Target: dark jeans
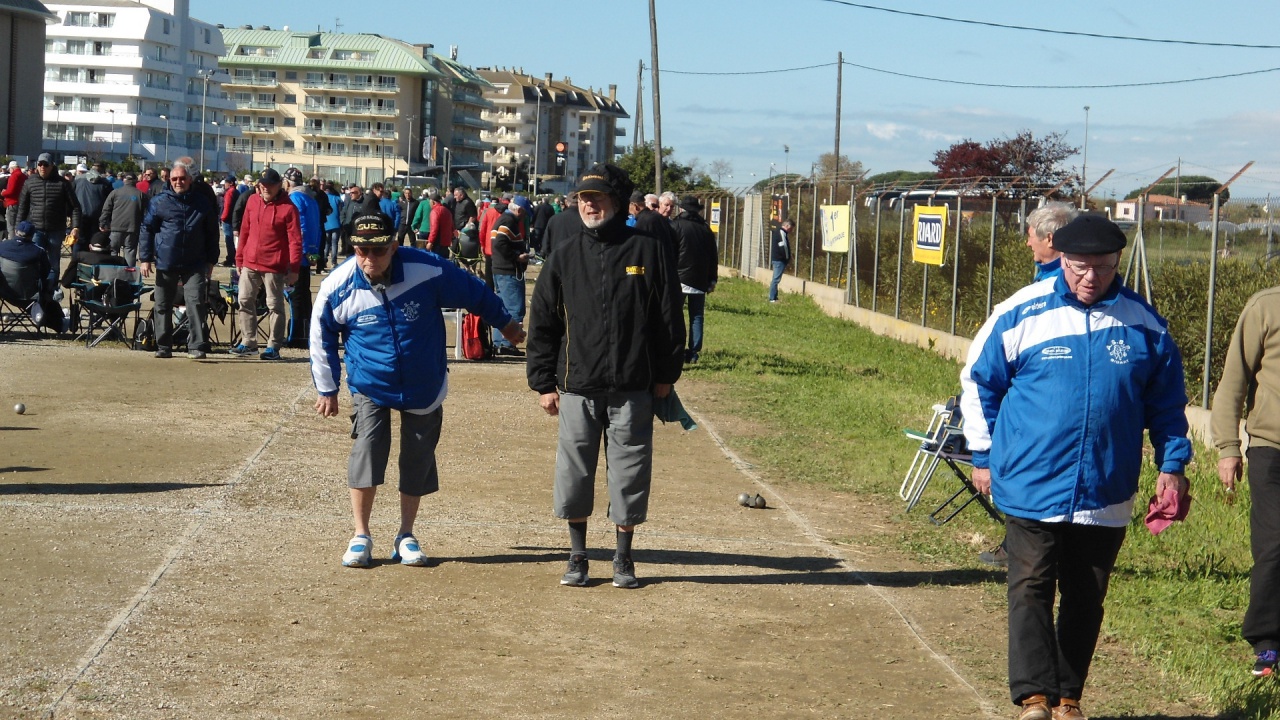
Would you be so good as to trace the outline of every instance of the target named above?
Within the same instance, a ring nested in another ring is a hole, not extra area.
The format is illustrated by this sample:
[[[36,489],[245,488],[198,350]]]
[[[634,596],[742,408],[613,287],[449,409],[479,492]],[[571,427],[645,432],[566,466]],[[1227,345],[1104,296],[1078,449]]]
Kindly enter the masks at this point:
[[[1104,615],[1103,603],[1115,561],[1127,529],[1059,523],[1047,523],[1008,516],[1006,522],[1008,562],[1009,649],[1008,668],[1011,697],[1015,705],[1032,694],[1046,694],[1052,703],[1063,697],[1080,700]],[[1056,628],[1053,615],[1055,596],[1061,596]]]
[[[229,266],[235,266],[236,250],[234,232],[232,223],[227,222],[220,223],[223,236],[226,253],[224,263]]]
[[[323,247],[320,257],[320,269],[326,268],[326,261],[330,267],[338,265],[338,257],[341,244],[341,229],[336,228],[331,230],[326,230]]]
[[[32,235],[32,242],[45,250],[51,267],[48,279],[52,286],[58,282],[62,244],[67,234],[66,230],[50,231],[37,229]]]
[[[769,290],[768,300],[772,301],[776,301],[778,296],[777,288],[787,266],[787,262],[774,260],[772,264],[773,275]]]
[[[1243,621],[1242,635],[1253,647],[1256,653],[1266,650],[1280,650],[1280,604],[1277,600],[1277,594],[1280,590],[1280,450],[1256,445],[1247,451],[1249,485],[1252,503],[1250,519],[1253,566],[1250,579],[1250,601]]]
[[[204,268],[194,269],[155,270],[155,330],[157,350],[173,350],[173,303],[177,295],[178,285],[182,283],[186,314],[188,321],[188,340],[187,347],[189,351],[201,350],[207,352],[209,347],[205,334],[208,312]]]
[[[686,352],[686,360],[696,361],[702,348],[705,305],[706,295],[702,294],[684,294],[689,320],[689,337]]]
[[[515,320],[523,322],[525,315],[525,284],[523,278],[512,275],[495,275],[493,279],[496,285],[496,293],[501,299],[508,314]],[[503,336],[500,328],[493,328],[491,332],[494,346],[514,347],[512,343]]]

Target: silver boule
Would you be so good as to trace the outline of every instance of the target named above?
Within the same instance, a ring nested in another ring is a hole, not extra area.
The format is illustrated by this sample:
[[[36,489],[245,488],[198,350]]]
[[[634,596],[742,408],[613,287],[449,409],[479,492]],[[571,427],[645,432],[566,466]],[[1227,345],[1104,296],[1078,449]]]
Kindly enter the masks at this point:
[[[753,501],[752,496],[748,493],[743,492],[738,497],[738,504],[745,507],[750,507]]]
[[[763,509],[767,507],[767,503],[764,497],[758,494],[752,499],[752,507],[756,509]]]
[[[25,404],[19,403],[14,406],[14,410],[17,414],[21,415],[25,413],[26,409]]]

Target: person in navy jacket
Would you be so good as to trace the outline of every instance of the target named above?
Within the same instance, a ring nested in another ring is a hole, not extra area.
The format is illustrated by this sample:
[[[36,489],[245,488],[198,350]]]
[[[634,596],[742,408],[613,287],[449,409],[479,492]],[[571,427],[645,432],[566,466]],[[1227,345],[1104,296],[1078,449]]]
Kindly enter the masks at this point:
[[[357,260],[339,265],[323,280],[313,308],[310,342],[311,369],[318,396],[315,406],[321,417],[337,416],[341,365],[347,365],[347,383],[352,393],[354,442],[348,466],[348,478],[355,530],[342,561],[347,567],[368,567],[371,563],[370,516],[377,487],[384,482],[390,450],[390,410],[399,410],[401,421],[399,468],[401,524],[393,544],[392,560],[408,565],[426,565],[427,559],[412,531],[422,496],[439,490],[435,452],[442,424],[442,405],[447,393],[446,333],[441,308],[465,308],[502,332],[513,343],[522,343],[526,335],[520,323],[509,316],[501,300],[478,279],[448,261],[423,250],[395,245],[393,222],[381,213],[356,217],[351,240]],[[340,345],[346,353],[339,359]]]
[[[1022,720],[1081,717],[1079,704],[1100,629],[1108,581],[1131,518],[1142,464],[1144,429],[1153,445],[1159,498],[1172,493],[1181,505],[1188,488],[1183,469],[1191,459],[1182,358],[1164,321],[1140,296],[1120,284],[1116,271],[1126,238],[1117,225],[1098,215],[1080,215],[1053,234],[1053,246],[1062,253],[1063,274],[1028,285],[998,306],[975,338],[961,376],[965,436],[973,453],[973,483],[1006,514],[1009,622],[1009,682],[1013,702],[1022,706]],[[1053,613],[1055,594],[1061,599],[1055,628]]]

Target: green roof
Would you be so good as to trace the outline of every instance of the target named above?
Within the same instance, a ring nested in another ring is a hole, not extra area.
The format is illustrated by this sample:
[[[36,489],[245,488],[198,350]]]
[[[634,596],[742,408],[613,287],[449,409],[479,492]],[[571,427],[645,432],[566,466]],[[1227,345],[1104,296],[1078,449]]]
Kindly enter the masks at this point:
[[[434,77],[444,76],[411,45],[375,34],[351,34],[222,28],[222,33],[227,52],[220,59],[220,66],[257,66],[336,70],[355,72],[416,75]],[[334,54],[358,53],[359,59],[351,58],[341,59]],[[257,48],[274,48],[274,53],[257,54]],[[317,51],[318,57],[312,57],[313,51]],[[249,51],[242,55],[242,47]]]
[[[471,68],[446,57],[438,55],[433,55],[433,60],[446,70],[456,76],[456,81],[465,84],[471,84],[485,89],[494,87],[491,83]]]

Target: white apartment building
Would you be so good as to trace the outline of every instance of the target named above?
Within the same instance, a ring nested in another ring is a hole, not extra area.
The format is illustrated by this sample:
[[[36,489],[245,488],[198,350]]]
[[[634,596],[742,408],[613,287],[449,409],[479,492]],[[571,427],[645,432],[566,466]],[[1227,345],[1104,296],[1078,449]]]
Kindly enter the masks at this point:
[[[141,165],[164,163],[185,155],[193,157],[204,169],[222,170],[248,166],[247,157],[227,154],[223,149],[229,138],[239,139],[240,131],[226,122],[226,114],[235,107],[222,87],[228,75],[219,69],[218,60],[225,52],[221,31],[215,26],[190,17],[188,0],[62,0],[46,4],[60,21],[48,27],[45,45],[44,106],[44,148],[61,161],[135,158]]]
[[[586,169],[597,162],[612,162],[618,153],[617,139],[626,135],[618,121],[630,117],[616,98],[617,85],[610,85],[607,94],[574,86],[569,77],[556,81],[550,72],[540,79],[526,74],[522,70],[479,68],[476,72],[493,86],[484,95],[495,105],[481,116],[497,125],[495,129],[480,132],[481,140],[494,143],[495,149],[483,156],[498,184],[508,177],[536,179],[538,188],[560,192],[567,190]]]

